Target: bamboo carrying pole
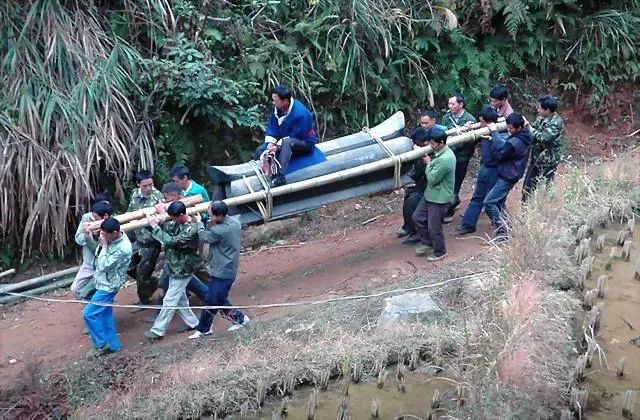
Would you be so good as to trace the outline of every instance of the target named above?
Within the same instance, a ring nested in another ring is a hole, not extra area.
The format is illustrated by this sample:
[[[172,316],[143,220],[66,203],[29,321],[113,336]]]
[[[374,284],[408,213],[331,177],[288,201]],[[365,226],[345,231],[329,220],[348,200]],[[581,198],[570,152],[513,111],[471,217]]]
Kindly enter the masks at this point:
[[[431,152],[431,148],[428,146],[391,157],[334,173],[325,175],[270,189],[268,193],[263,190],[248,194],[223,200],[228,206],[237,206],[267,199],[269,194],[273,197],[276,197],[344,180],[394,166],[394,160],[399,159],[402,163],[412,161],[422,157]],[[482,136],[489,136],[489,129],[485,127],[469,131],[459,135],[451,137],[447,140],[447,145],[457,145],[478,139]],[[124,231],[133,230],[148,226],[147,218],[126,223],[120,227]],[[207,211],[210,201],[186,209],[188,215]],[[502,131],[506,129],[506,122],[499,122],[496,129]],[[168,220],[168,215],[164,214],[160,216],[162,221]]]
[[[26,288],[43,283],[47,281],[74,274],[79,271],[80,267],[81,266],[77,266],[60,271],[48,274],[27,280],[17,283],[10,284],[0,288],[0,294],[6,292],[10,292]]]
[[[136,211],[124,213],[120,215],[114,216],[118,221],[122,224],[138,219],[145,218],[149,215],[156,214],[155,207],[147,207]],[[187,207],[202,203],[203,199],[200,194],[188,197],[178,200],[184,202]],[[102,222],[101,220],[92,222],[88,225],[91,230],[98,230]],[[165,205],[165,211],[171,203],[161,203]]]

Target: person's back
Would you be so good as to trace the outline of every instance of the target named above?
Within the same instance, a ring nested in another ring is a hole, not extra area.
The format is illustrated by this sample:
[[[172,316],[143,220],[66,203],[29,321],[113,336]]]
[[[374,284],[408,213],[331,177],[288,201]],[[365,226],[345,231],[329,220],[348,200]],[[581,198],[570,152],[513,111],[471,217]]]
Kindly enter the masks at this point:
[[[160,241],[165,245],[166,258],[171,275],[183,277],[193,275],[196,267],[200,261],[198,254],[198,236],[196,222],[179,223],[174,221],[167,221],[162,226],[162,230],[166,233],[165,240]],[[166,238],[171,236],[171,240]]]
[[[222,221],[214,225],[209,231],[214,237],[216,241],[210,249],[211,276],[221,278],[235,278],[237,273],[241,248],[241,223],[234,217],[230,216],[226,216]]]
[[[497,171],[498,177],[506,181],[514,184],[522,178],[525,172],[529,155],[529,151],[532,141],[531,131],[527,128],[523,128],[516,133],[509,136],[504,144],[497,150],[494,148],[495,157],[498,162],[497,167]]]

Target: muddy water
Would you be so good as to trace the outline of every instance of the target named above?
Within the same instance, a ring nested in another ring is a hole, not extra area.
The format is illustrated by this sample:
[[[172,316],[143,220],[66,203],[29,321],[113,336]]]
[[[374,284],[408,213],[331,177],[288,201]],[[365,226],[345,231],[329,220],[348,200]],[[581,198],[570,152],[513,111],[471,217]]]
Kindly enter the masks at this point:
[[[426,418],[435,389],[441,394],[452,389],[451,381],[424,373],[418,371],[405,373],[405,392],[401,392],[398,388],[398,382],[395,376],[395,369],[389,369],[389,373],[382,390],[377,387],[377,378],[366,378],[366,382],[357,384],[351,383],[349,387],[347,399],[348,414],[352,420],[372,418],[371,413],[372,400],[376,398],[379,402],[379,419],[394,419],[402,415],[406,418]],[[317,392],[317,406],[315,410],[315,420],[335,420],[343,397],[342,393],[343,383],[333,381],[326,391]],[[307,419],[308,401],[312,388],[297,390],[288,405],[288,419],[302,420]],[[267,420],[272,419],[272,412],[280,410],[280,400],[265,407],[260,416],[253,419]]]
[[[597,279],[602,274],[608,274],[604,298],[598,300],[603,307],[600,329],[596,338],[603,350],[605,358],[600,361],[596,353],[593,360],[593,366],[587,370],[587,378],[583,385],[589,391],[586,419],[604,419],[621,418],[624,393],[629,389],[640,390],[640,348],[629,341],[640,336],[640,281],[634,279],[635,265],[640,256],[640,232],[637,225],[634,235],[630,261],[621,260],[622,247],[617,246],[617,257],[614,261],[610,271],[605,270],[606,261],[622,226],[616,226],[617,230],[609,230],[598,232],[592,239],[592,245],[598,234],[606,233],[607,239],[603,253],[595,253],[594,271],[592,277],[585,285],[585,291],[596,288]],[[627,358],[624,378],[617,378],[616,367],[622,356]],[[636,404],[634,419],[640,416],[639,400]],[[632,324],[632,329],[623,318]]]

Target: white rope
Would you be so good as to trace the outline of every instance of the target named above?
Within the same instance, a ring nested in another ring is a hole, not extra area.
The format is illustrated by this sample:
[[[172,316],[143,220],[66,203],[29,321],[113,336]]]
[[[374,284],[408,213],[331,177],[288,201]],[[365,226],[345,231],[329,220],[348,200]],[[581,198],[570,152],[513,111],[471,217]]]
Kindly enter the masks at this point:
[[[265,222],[271,219],[272,215],[273,203],[273,198],[270,190],[271,187],[263,172],[261,167],[254,161],[249,161],[255,173],[263,187],[263,195],[265,203],[264,206],[262,203],[258,203],[258,207],[262,217]],[[250,186],[249,190],[253,192]]]
[[[178,310],[191,308],[192,309],[255,309],[304,306],[313,306],[336,302],[366,299],[374,298],[392,294],[408,292],[430,288],[440,287],[453,282],[477,278],[490,273],[486,271],[453,278],[439,282],[425,285],[408,288],[402,288],[365,295],[353,295],[315,301],[303,301],[267,304],[228,306],[190,306],[186,307],[174,306],[146,305],[139,305],[113,304],[72,299],[43,298],[15,292],[4,292],[0,294],[5,294],[13,296],[18,296],[34,300],[47,302],[66,303],[81,304],[85,305],[89,303],[98,306],[121,308],[165,309],[171,309]]]
[[[402,187],[401,172],[401,166],[402,162],[399,156],[398,156],[387,146],[382,138],[376,133],[368,127],[363,127],[361,132],[367,133],[383,150],[392,160],[394,165],[394,179],[395,189],[398,189]]]

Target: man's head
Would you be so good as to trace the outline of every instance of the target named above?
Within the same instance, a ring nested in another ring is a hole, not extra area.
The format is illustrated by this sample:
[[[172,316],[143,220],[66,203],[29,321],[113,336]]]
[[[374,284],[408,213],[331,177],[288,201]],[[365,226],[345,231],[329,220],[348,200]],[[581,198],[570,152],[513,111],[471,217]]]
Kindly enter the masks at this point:
[[[442,150],[446,145],[447,133],[441,129],[437,128],[432,128],[428,133],[429,140],[429,144],[435,152]]]
[[[211,203],[208,210],[209,215],[211,219],[214,223],[218,223],[222,221],[226,217],[228,213],[228,208],[226,204],[222,201],[216,200]]]
[[[170,216],[171,220],[180,224],[184,224],[190,220],[189,216],[187,216],[186,211],[186,205],[180,201],[176,201],[169,206],[166,213]]]
[[[105,201],[101,201],[94,204],[91,209],[92,215],[94,220],[105,220],[109,218],[113,212],[111,204]]]
[[[172,202],[180,200],[184,198],[183,189],[177,184],[172,182],[164,185],[162,191],[164,198],[165,202]]]
[[[428,145],[429,139],[429,130],[422,127],[418,127],[411,133],[410,137],[414,144],[420,147],[424,147]]]
[[[461,113],[465,106],[465,99],[463,95],[461,94],[457,94],[448,99],[448,108],[450,112],[456,115],[460,113]]]
[[[479,115],[479,120],[481,124],[484,128],[487,124],[492,123],[496,123],[498,120],[498,115],[496,111],[493,107],[489,106],[484,106],[486,107],[483,107]]]
[[[100,192],[102,193],[98,193],[94,198],[92,205],[99,202],[104,202],[111,203],[111,199],[110,195],[106,192]]]
[[[102,236],[103,236],[107,243],[112,242],[116,240],[121,236],[120,227],[120,222],[116,219],[112,217],[108,217],[102,222],[100,227]]]
[[[271,91],[271,97],[273,105],[279,110],[284,111],[288,109],[290,105],[292,94],[289,88],[283,85],[279,85]]]
[[[182,164],[175,164],[171,169],[169,173],[171,180],[181,187],[184,191],[189,188],[190,182],[190,175],[188,167]]]
[[[491,104],[495,109],[501,108],[507,102],[508,96],[508,91],[504,85],[496,85],[491,91],[489,95]]]
[[[522,115],[514,112],[506,118],[507,128],[508,133],[512,136],[518,133],[524,127],[525,121]]]
[[[426,110],[428,111],[423,111],[420,116],[420,126],[425,129],[428,130],[432,128],[436,123],[436,120],[437,116],[436,112],[431,110]]]
[[[557,111],[558,104],[557,100],[553,96],[549,95],[544,95],[539,98],[539,104],[537,108],[538,114],[543,117],[548,117]]]
[[[150,171],[146,170],[141,170],[136,173],[135,176],[136,183],[140,190],[142,194],[146,197],[153,191],[154,186],[153,175]]]

